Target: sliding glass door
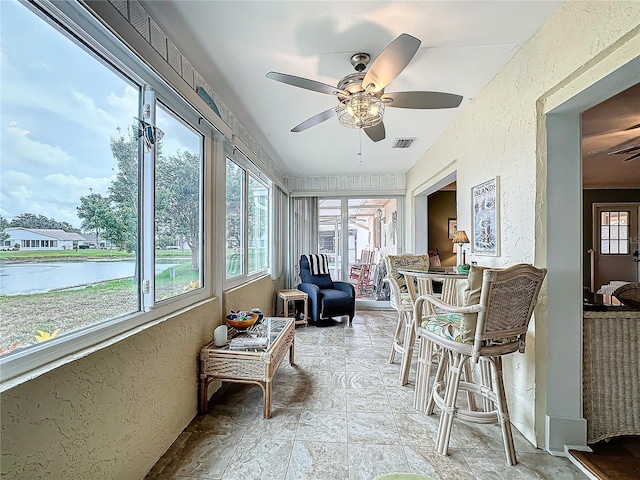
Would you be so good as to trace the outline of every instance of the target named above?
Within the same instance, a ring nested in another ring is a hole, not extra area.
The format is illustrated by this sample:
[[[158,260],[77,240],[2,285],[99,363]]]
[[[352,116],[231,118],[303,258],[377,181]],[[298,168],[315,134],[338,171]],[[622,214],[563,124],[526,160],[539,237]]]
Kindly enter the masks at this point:
[[[398,213],[399,197],[370,197],[366,198],[346,197],[319,198],[318,210],[319,214],[319,252],[329,254],[332,279],[348,281],[354,285],[358,299],[365,300],[388,300],[382,291],[383,287],[381,275],[376,275],[376,270],[380,261],[388,254],[396,254],[398,250],[398,234],[401,230],[398,225],[399,214]]]
[[[341,198],[320,198],[318,204],[318,217],[319,253],[323,253],[328,255],[332,280],[343,280],[342,267],[342,217]]]

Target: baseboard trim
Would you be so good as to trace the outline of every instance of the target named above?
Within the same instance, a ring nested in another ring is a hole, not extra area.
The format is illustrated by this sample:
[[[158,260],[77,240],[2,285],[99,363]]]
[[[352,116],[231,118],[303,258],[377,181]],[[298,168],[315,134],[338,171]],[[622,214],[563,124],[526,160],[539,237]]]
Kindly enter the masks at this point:
[[[574,418],[554,417],[547,415],[546,418],[545,441],[545,450],[554,455],[561,456],[568,456],[565,446],[569,445],[576,450],[582,450],[587,448],[587,424],[585,418]]]

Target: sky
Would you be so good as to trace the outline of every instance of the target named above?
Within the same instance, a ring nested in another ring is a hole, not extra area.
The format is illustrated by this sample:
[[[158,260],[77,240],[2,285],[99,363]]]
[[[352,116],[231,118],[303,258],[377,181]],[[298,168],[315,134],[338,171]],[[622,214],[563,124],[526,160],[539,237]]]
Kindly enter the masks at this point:
[[[131,81],[113,72],[84,49],[52,27],[24,6],[14,1],[0,0],[0,215],[9,220],[22,213],[32,213],[67,222],[79,228],[82,221],[76,216],[76,207],[80,205],[80,198],[93,192],[107,195],[109,186],[117,171],[117,164],[110,151],[110,138],[118,135],[118,127],[125,137],[138,114],[138,86]],[[177,150],[199,150],[197,136],[165,113],[158,118],[158,126],[164,131],[163,152],[168,155]]]

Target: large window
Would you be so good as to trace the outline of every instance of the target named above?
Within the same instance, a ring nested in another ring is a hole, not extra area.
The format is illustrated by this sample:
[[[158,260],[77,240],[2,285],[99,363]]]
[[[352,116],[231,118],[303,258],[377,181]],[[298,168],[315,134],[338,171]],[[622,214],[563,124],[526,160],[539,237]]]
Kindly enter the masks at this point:
[[[245,171],[234,162],[227,158],[226,163],[226,278],[230,278],[238,276],[244,273],[244,244],[243,223],[244,213]]]
[[[198,114],[143,64],[128,57],[122,64],[111,54],[102,55],[88,34],[77,26],[42,20],[45,14],[17,2],[3,2],[1,23],[2,75],[0,106],[2,142],[0,236],[4,247],[1,253],[0,311],[0,357],[3,379],[21,369],[5,368],[8,362],[34,355],[26,364],[37,366],[36,356],[50,361],[56,348],[60,357],[183,306],[178,300],[205,296],[203,264],[203,183],[208,132],[198,127]]]
[[[249,273],[265,270],[269,267],[269,190],[266,186],[251,175],[249,177],[248,200],[248,237]]]
[[[167,299],[197,288],[200,284],[201,232],[202,201],[203,135],[195,131],[179,118],[175,116],[162,105],[158,104],[156,111],[157,124],[164,134],[156,157],[155,192],[155,244],[157,253],[164,252],[162,256],[156,255],[155,268],[155,301]]]
[[[237,278],[239,282],[248,275],[254,275],[265,271],[269,268],[270,254],[270,189],[266,184],[258,179],[256,175],[235,161],[227,158],[226,167],[226,279]]]

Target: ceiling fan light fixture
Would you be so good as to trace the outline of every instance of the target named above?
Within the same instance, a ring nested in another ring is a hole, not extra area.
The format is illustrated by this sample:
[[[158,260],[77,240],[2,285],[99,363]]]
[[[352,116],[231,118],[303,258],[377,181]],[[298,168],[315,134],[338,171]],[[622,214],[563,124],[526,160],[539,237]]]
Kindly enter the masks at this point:
[[[384,113],[384,105],[381,99],[365,92],[358,92],[353,94],[339,105],[336,110],[338,118],[341,124],[349,128],[368,128],[377,125],[382,121]]]

